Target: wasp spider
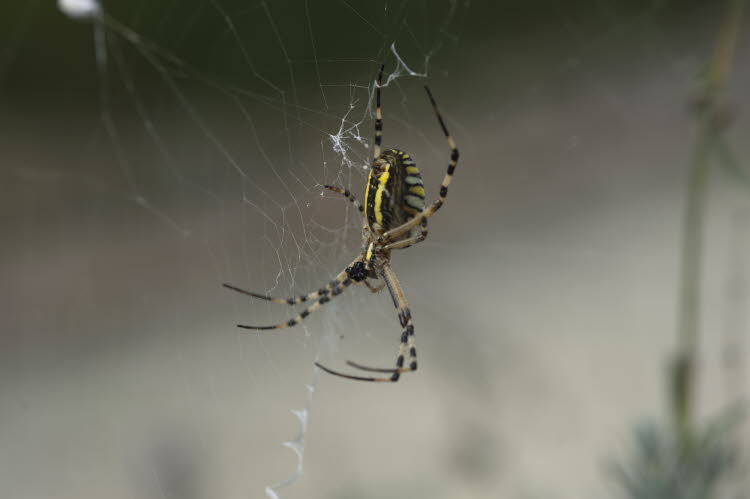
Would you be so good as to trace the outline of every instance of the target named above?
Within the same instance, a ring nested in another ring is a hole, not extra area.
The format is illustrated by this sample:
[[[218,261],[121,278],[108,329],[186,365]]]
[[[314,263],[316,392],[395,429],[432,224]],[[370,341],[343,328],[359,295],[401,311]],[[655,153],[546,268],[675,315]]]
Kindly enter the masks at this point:
[[[369,174],[364,196],[365,204],[361,205],[349,191],[339,187],[326,185],[327,189],[345,196],[363,215],[363,251],[341,272],[325,286],[314,292],[290,298],[276,298],[252,292],[227,284],[222,286],[252,297],[282,304],[294,305],[310,301],[315,301],[297,316],[283,323],[267,326],[237,325],[241,328],[259,330],[281,329],[297,325],[312,313],[340,294],[353,283],[364,284],[373,292],[378,292],[386,285],[397,310],[402,332],[395,368],[375,368],[348,361],[349,366],[366,372],[386,374],[390,376],[358,376],[333,370],[316,362],[316,366],[330,374],[354,380],[377,382],[397,382],[402,373],[415,371],[417,367],[415,339],[411,313],[401,286],[391,266],[391,251],[409,247],[424,240],[427,235],[427,219],[434,215],[443,204],[459,157],[458,149],[448,131],[429,88],[424,86],[451,151],[449,165],[441,186],[438,199],[425,207],[425,192],[421,175],[412,158],[406,153],[397,149],[390,149],[381,153],[382,128],[381,93],[383,70],[381,65],[376,90],[374,160]],[[374,287],[368,280],[384,280],[384,285]]]

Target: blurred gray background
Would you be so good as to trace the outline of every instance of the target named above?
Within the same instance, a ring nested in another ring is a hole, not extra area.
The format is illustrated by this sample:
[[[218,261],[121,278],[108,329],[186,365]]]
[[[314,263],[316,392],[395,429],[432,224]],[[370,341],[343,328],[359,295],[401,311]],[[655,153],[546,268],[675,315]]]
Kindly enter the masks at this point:
[[[666,415],[665,369],[675,343],[683,211],[695,130],[692,107],[723,16],[720,3],[655,1],[515,2],[264,2],[184,1],[106,2],[104,61],[97,64],[93,23],[70,20],[50,2],[4,2],[0,9],[0,430],[0,496],[10,498],[264,498],[264,489],[294,474],[298,458],[282,442],[293,440],[301,428],[292,411],[309,407],[302,477],[279,496],[306,498],[599,498],[619,495],[607,464],[628,452],[632,427],[642,420]],[[450,154],[421,87],[430,84],[462,153],[446,205],[431,222],[429,240],[393,257],[413,312],[421,369],[393,386],[357,383],[315,373],[313,360],[341,369],[347,359],[384,367],[393,363],[400,331],[389,297],[357,286],[294,329],[259,333],[237,330],[236,323],[264,325],[287,320],[293,311],[281,305],[249,300],[219,287],[224,282],[284,297],[319,288],[360,251],[359,215],[343,200],[322,190],[323,183],[345,185],[362,198],[373,125],[370,114],[371,84],[382,60],[393,79],[384,90],[384,146],[406,149],[417,161],[434,198]],[[705,238],[698,411],[707,416],[743,396],[750,229],[750,190],[734,176],[712,169]],[[728,95],[732,119],[727,138],[740,162],[750,157],[748,105],[750,37],[741,34]],[[424,77],[410,76],[390,49],[392,42],[404,64]]]

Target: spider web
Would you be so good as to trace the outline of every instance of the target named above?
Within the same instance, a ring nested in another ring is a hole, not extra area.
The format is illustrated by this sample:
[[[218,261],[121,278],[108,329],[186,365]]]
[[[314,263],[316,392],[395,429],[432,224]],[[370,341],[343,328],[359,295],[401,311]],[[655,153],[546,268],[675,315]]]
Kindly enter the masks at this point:
[[[407,97],[412,80],[427,78],[433,55],[439,52],[458,6],[450,3],[431,16],[441,20],[435,27],[424,26],[419,35],[409,24],[425,7],[415,9],[406,2],[392,3],[379,16],[374,9],[344,1],[328,12],[310,2],[289,4],[212,1],[166,7],[145,3],[125,9],[85,0],[61,0],[57,7],[73,18],[91,21],[100,115],[104,136],[100,146],[110,148],[122,180],[120,195],[146,212],[166,230],[185,240],[186,245],[204,245],[215,273],[215,283],[230,282],[270,295],[289,296],[315,289],[357,253],[360,217],[350,206],[322,188],[326,182],[359,192],[369,167],[373,133],[374,74],[381,61],[388,65],[384,86],[389,95],[388,113],[409,112]],[[293,332],[298,349],[306,353],[298,370],[310,379],[304,384],[262,335],[237,334],[243,358],[249,350],[262,351],[274,375],[261,381],[252,366],[248,369],[253,382],[284,383],[305,391],[303,407],[291,410],[300,427],[295,437],[282,443],[296,454],[296,468],[287,478],[265,486],[265,496],[275,498],[303,475],[308,425],[319,384],[319,372],[312,368],[312,360],[335,361],[343,329],[357,335],[363,324],[355,313],[346,313],[346,302],[330,304],[323,312],[323,334],[312,333],[317,327],[305,324]],[[225,336],[236,322],[273,322],[293,313],[226,294],[223,299],[235,303],[235,315],[224,318]],[[319,30],[322,19],[339,16],[341,31],[368,30],[348,56],[329,57],[331,39]],[[216,231],[196,222],[196,208],[221,212],[224,219]],[[406,118],[393,118],[393,135],[401,128],[415,135]],[[359,310],[371,301],[361,296],[348,299]],[[191,157],[196,151],[184,142],[197,144],[201,160]],[[295,15],[279,17],[285,8],[295,8]],[[391,314],[376,312],[377,320],[392,319]],[[154,27],[143,19],[162,19]],[[178,133],[173,131],[176,122],[183,122]],[[438,141],[426,140],[433,148]]]
[[[670,2],[600,1],[517,5],[511,2],[150,0],[7,2],[0,17],[0,78],[4,99],[2,197],[10,223],[3,249],[8,271],[0,364],[0,448],[0,480],[15,497],[361,497],[609,497],[611,490],[595,462],[621,443],[632,421],[660,410],[662,364],[672,342],[675,248],[693,120],[686,109],[715,33],[711,8]],[[260,333],[236,330],[235,324],[267,325],[286,321],[300,309],[247,299],[219,287],[222,282],[279,297],[317,290],[361,251],[361,217],[345,199],[322,188],[326,183],[349,188],[360,200],[372,152],[374,79],[385,62],[383,148],[400,147],[417,159],[431,200],[447,167],[448,149],[421,86],[429,83],[463,155],[447,205],[434,220],[428,241],[393,258],[414,315],[421,356],[420,373],[388,386],[349,382],[318,373],[314,360],[340,370],[347,359],[385,367],[392,364],[400,332],[390,298],[355,286],[294,328]],[[748,212],[742,189],[717,183],[708,255],[707,324],[725,332],[724,348],[736,353],[725,400],[745,392]],[[720,342],[707,339],[706,405],[719,406]],[[740,159],[748,157],[746,113],[740,111],[730,133]],[[734,89],[748,88],[748,72],[739,67]],[[741,111],[747,96],[736,90],[732,97]],[[746,33],[737,60],[748,54]]]

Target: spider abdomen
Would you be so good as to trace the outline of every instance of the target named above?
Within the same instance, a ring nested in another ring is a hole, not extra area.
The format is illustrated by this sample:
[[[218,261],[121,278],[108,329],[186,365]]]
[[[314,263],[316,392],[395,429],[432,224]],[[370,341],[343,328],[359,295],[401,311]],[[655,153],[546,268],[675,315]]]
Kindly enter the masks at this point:
[[[369,175],[365,195],[365,214],[369,226],[372,231],[379,234],[401,225],[411,219],[425,208],[425,194],[422,177],[415,163],[407,153],[397,149],[391,149],[383,152],[375,161]]]

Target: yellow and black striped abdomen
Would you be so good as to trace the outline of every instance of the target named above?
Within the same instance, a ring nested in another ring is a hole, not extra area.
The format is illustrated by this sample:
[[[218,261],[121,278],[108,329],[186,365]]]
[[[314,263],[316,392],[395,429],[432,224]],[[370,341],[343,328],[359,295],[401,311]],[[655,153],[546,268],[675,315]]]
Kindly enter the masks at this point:
[[[376,233],[382,233],[406,222],[425,208],[425,193],[422,177],[415,163],[407,153],[396,149],[391,149],[383,152],[375,162],[369,174],[365,195],[365,213],[370,229]]]

